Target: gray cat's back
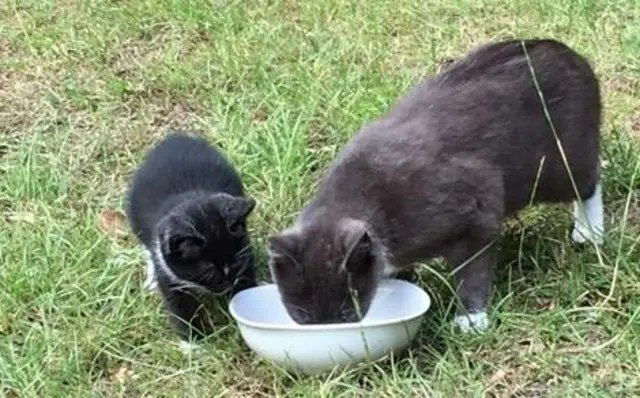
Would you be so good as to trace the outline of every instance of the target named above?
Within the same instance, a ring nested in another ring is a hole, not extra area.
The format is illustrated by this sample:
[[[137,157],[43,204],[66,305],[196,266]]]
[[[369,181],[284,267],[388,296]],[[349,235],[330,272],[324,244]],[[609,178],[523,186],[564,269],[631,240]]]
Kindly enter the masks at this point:
[[[555,40],[514,40],[480,47],[430,82],[433,106],[430,111],[433,131],[441,135],[443,153],[470,151],[500,168],[504,176],[507,213],[517,210],[529,202],[535,180],[539,182],[535,195],[535,200],[549,202],[567,201],[576,196],[567,169],[568,165],[582,199],[590,196],[599,177],[600,128],[602,113],[599,83],[588,61],[569,47]],[[561,154],[556,137],[562,149]]]
[[[382,200],[399,195],[409,202],[424,200],[415,187],[420,186],[427,192],[429,185],[450,178],[445,165],[462,158],[466,164],[476,162],[478,167],[489,167],[503,175],[506,193],[505,203],[507,213],[517,210],[530,199],[531,189],[540,170],[542,184],[538,185],[537,198],[542,201],[566,201],[571,184],[543,107],[538,89],[543,95],[547,109],[579,186],[581,196],[586,197],[590,195],[598,177],[595,172],[600,146],[599,132],[601,109],[598,81],[587,61],[567,46],[554,40],[535,40],[525,41],[529,59],[522,49],[522,42],[514,40],[480,47],[457,60],[440,74],[429,77],[394,105],[383,118],[366,126],[348,143],[332,165],[323,182],[330,191],[319,197],[353,198]],[[534,82],[530,64],[535,72],[538,87]],[[340,186],[339,191],[329,187]]]
[[[553,40],[524,40],[527,51],[523,52],[523,42],[518,40],[482,45],[456,61],[440,74],[429,77],[392,107],[385,118],[387,124],[414,123],[418,134],[409,138],[415,141],[437,141],[443,145],[443,150],[453,152],[477,151],[480,143],[502,152],[503,142],[495,140],[496,137],[505,138],[512,144],[547,142],[548,136],[539,132],[550,128],[541,105],[540,92],[544,97],[546,106],[554,123],[559,136],[574,137],[593,133],[566,126],[568,120],[588,125],[599,124],[601,115],[599,86],[598,81],[589,63],[581,56],[564,44]],[[515,134],[507,129],[519,130],[523,134]]]

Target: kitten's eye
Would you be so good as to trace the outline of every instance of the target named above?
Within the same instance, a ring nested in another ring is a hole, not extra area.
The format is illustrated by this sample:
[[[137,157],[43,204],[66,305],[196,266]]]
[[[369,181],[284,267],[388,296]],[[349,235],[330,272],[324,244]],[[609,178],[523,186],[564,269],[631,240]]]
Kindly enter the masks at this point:
[[[238,222],[233,224],[229,227],[229,231],[232,235],[236,236],[240,236],[245,234],[246,228],[245,222]]]

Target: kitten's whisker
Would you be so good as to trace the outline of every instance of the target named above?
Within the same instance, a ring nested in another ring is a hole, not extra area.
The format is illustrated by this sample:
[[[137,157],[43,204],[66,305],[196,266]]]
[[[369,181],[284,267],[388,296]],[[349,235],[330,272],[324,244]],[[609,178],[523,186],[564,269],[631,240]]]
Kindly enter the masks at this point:
[[[251,244],[247,244],[243,246],[242,249],[238,250],[238,253],[242,253],[247,250],[247,249],[251,247]]]
[[[243,263],[240,267],[235,273],[236,275],[240,275],[244,273],[251,265],[252,264],[247,263]],[[236,268],[236,267],[241,264],[236,263],[232,265],[232,268]]]
[[[245,280],[249,281],[252,279],[250,278],[239,278],[235,279],[233,284],[232,287],[235,288],[241,281]]]
[[[241,258],[250,254],[251,244],[247,244],[235,254],[235,258]]]
[[[171,286],[171,290],[175,291],[186,290],[195,290],[202,291],[207,289],[205,287],[195,283],[189,281],[181,280],[177,280],[179,281],[174,281],[174,282]]]
[[[232,287],[229,287],[220,292],[214,292],[209,290],[208,292],[212,295],[215,296],[223,296],[228,294],[232,289]]]
[[[246,255],[238,258],[235,258],[233,263],[232,266],[235,267],[242,264],[246,264],[249,257],[250,256]]]
[[[202,271],[192,276],[191,279],[193,279],[192,283],[197,283],[210,278],[212,276],[213,276],[210,272],[206,271]]]

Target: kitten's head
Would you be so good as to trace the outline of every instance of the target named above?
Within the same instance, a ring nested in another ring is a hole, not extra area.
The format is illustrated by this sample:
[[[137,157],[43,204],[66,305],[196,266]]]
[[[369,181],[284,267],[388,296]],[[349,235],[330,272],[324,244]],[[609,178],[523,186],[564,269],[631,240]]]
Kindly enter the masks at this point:
[[[257,204],[253,198],[237,197],[222,193],[215,194],[188,198],[177,206],[159,222],[157,229],[161,254],[167,266],[177,279],[202,286],[217,294],[229,292],[242,276],[248,266],[254,266],[246,258],[251,254],[247,239],[246,220]]]
[[[283,302],[290,316],[299,324],[310,324],[356,322],[366,315],[377,287],[378,278],[385,261],[382,248],[364,222],[347,218],[337,221],[324,217],[316,217],[311,221],[297,226],[269,238],[270,267],[273,279],[277,285]]]

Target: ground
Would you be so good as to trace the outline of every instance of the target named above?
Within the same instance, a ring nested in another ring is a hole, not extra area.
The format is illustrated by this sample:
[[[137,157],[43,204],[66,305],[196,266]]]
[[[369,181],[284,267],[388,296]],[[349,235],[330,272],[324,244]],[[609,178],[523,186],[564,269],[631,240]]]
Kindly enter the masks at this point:
[[[77,396],[167,397],[186,396],[399,396],[470,397],[545,396],[616,397],[640,395],[640,183],[638,155],[640,131],[640,6],[636,0],[499,0],[295,1],[167,0],[91,1],[3,0],[0,7],[0,393],[6,397]],[[125,226],[117,224],[128,179],[148,147],[173,128],[194,131],[221,145],[239,169],[250,193],[260,202],[250,224],[259,255],[261,278],[265,278],[265,237],[286,226],[313,192],[313,185],[341,146],[366,122],[378,117],[424,74],[434,73],[443,59],[459,55],[477,43],[512,37],[556,37],[588,57],[600,77],[605,103],[604,191],[608,230],[607,242],[600,251],[570,242],[570,207],[536,207],[508,223],[502,242],[502,256],[495,285],[493,325],[485,335],[461,335],[451,329],[452,303],[446,268],[436,261],[419,267],[420,283],[435,301],[408,355],[363,365],[351,371],[313,377],[292,376],[259,359],[243,343],[234,324],[223,325],[201,353],[186,357],[179,351],[156,296],[143,292],[144,259]]]

